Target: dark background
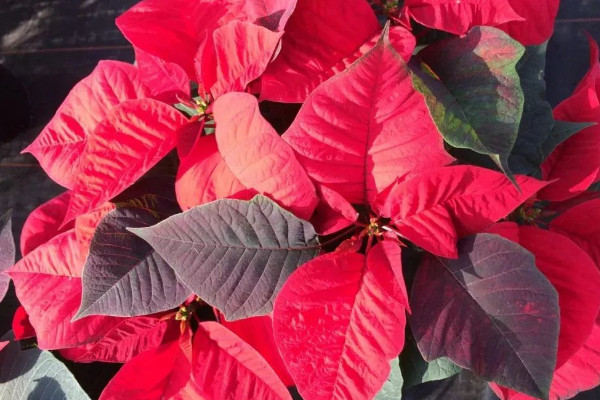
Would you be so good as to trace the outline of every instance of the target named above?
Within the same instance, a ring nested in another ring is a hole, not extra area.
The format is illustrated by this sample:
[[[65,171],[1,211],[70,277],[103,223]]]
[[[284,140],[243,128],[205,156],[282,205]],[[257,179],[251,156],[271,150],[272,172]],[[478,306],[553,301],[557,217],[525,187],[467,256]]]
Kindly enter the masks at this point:
[[[32,156],[19,154],[36,136],[49,120],[75,83],[90,73],[100,59],[111,59],[133,61],[133,52],[115,26],[113,19],[137,2],[136,0],[0,0],[0,215],[9,209],[13,209],[13,229],[17,243],[22,225],[27,216],[34,208],[62,191],[60,187],[48,179]],[[600,41],[600,0],[563,0],[556,24],[554,36],[549,43],[546,76],[550,101],[554,106],[569,95],[588,68],[588,43],[583,33],[586,29],[596,40]],[[476,400],[485,398],[485,384],[465,372],[441,385],[425,385],[406,397],[413,399]],[[95,382],[100,385],[105,378],[96,365],[79,366],[78,377],[94,399],[99,390],[93,387]],[[9,330],[16,300],[12,290],[0,308],[0,335]],[[577,399],[600,399],[600,393],[580,395]]]

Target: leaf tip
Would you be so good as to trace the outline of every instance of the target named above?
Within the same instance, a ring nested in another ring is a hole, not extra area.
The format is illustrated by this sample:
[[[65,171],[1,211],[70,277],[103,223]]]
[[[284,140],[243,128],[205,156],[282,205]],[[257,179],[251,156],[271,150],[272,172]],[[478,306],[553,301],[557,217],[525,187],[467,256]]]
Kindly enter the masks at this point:
[[[31,148],[32,147],[34,143],[31,143],[22,150],[21,149],[20,154],[26,154],[28,153],[33,154]]]
[[[126,227],[125,229],[130,232],[139,237],[143,239],[147,236],[146,233],[145,233],[147,229],[146,228],[142,228]]]
[[[88,316],[88,314],[83,310],[79,309],[75,315],[71,318],[70,322],[72,323],[76,322],[81,319]]]

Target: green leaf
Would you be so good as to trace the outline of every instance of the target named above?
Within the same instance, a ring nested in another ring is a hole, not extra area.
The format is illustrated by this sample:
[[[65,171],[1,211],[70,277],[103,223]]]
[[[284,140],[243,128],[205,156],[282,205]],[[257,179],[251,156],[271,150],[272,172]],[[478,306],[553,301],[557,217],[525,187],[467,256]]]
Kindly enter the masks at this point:
[[[524,104],[524,96],[521,88],[516,66],[524,51],[523,46],[498,29],[490,27],[473,27],[465,37],[455,37],[439,41],[421,51],[419,55],[422,63],[411,65],[414,87],[424,95],[430,114],[445,140],[453,147],[469,149],[489,156],[512,180],[512,174],[508,166],[508,158],[516,141]]]
[[[80,386],[70,371],[48,351],[43,351],[36,348],[22,351],[18,342],[12,341],[0,352],[0,398],[44,399],[89,400],[88,396]],[[14,337],[12,331],[3,336],[1,340],[12,340]]]
[[[191,107],[184,103],[177,103],[173,105],[173,107],[185,114],[187,117],[191,117],[195,116],[200,115],[200,112],[195,108]]]
[[[391,360],[390,365],[391,368],[389,376],[381,389],[374,398],[374,400],[401,400],[402,394],[403,382],[404,382],[400,367],[400,363],[398,358]]]
[[[578,123],[558,121],[554,120],[551,106],[546,99],[546,83],[544,79],[545,63],[547,43],[537,46],[527,47],[524,55],[518,63],[517,68],[525,100],[522,120],[520,125],[517,139],[509,158],[509,166],[512,172],[541,178],[540,166],[557,145],[582,129],[594,125],[587,123]]]
[[[600,192],[600,181],[591,185],[588,191],[593,192]]]
[[[585,122],[577,122],[561,121],[555,120],[551,134],[542,146],[542,150],[545,155],[544,160],[549,156],[556,147],[564,141],[573,135],[586,128],[596,125],[595,123]]]
[[[400,362],[404,379],[404,387],[409,388],[426,382],[442,380],[448,378],[461,372],[461,368],[455,364],[449,359],[445,357],[438,358],[429,362],[425,361],[412,337],[406,339],[405,347],[400,357]]]

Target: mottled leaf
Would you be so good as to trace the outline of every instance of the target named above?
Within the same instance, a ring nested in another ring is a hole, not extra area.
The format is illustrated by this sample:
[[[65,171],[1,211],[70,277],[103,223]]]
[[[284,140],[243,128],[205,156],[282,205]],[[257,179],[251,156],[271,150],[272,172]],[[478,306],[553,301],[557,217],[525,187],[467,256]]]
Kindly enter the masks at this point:
[[[415,311],[410,320],[412,332],[425,360],[447,357],[460,366],[470,369],[483,378],[537,397],[547,398],[556,360],[559,324],[559,310],[557,293],[550,283],[536,267],[533,255],[515,243],[495,235],[481,234],[459,241],[459,258],[455,260],[427,256],[418,270],[411,292],[411,305]]]
[[[443,142],[429,116],[422,97],[412,86],[409,70],[401,57],[390,44],[386,29],[375,47],[355,63],[352,67],[323,83],[307,99],[294,122],[283,137],[296,151],[298,159],[313,180],[337,192],[352,204],[369,204],[377,194],[399,178],[409,174],[414,174],[449,163],[453,159],[443,150]]]
[[[143,240],[126,229],[152,226],[175,212],[178,208],[172,204],[166,214],[156,206],[157,198],[150,197],[142,200],[139,206],[121,207],[105,216],[96,229],[82,275],[83,292],[81,305],[74,320],[90,315],[135,316],[152,314],[174,308],[182,304],[191,292],[177,277],[173,270],[162,257]]]
[[[130,230],[145,240],[170,264],[185,285],[209,304],[221,310],[228,320],[232,320],[271,313],[274,299],[289,275],[298,267],[316,256],[320,249],[314,229],[308,222],[299,219],[264,196],[257,196],[250,201],[226,199],[193,208],[181,214],[175,215],[152,227]]]
[[[464,37],[455,37],[442,40],[427,47],[418,54],[423,63],[412,66],[414,87],[425,96],[428,108],[438,128],[447,142],[454,147],[470,149],[482,154],[489,155],[504,172],[512,176],[507,164],[508,157],[516,141],[524,103],[524,98],[516,68],[517,63],[525,51],[523,46],[498,29],[487,27],[475,27]]]
[[[561,400],[570,399],[582,392],[592,389],[600,384],[600,325],[596,324],[591,334],[586,342],[569,360],[566,364],[556,370],[554,374],[549,398],[552,400]],[[499,388],[491,386],[501,399],[510,400],[535,400],[529,396],[504,388],[498,391]]]
[[[390,361],[398,357],[404,342],[405,316],[405,295],[388,263],[380,263],[381,244],[377,244],[367,256],[358,253],[344,252],[325,254],[300,267],[288,280],[276,300],[274,314],[274,329],[277,346],[300,393],[305,399],[324,400],[370,399],[377,394],[390,375]]]
[[[96,228],[102,219],[110,212],[116,208],[114,204],[110,202],[105,202],[96,209],[86,214],[78,216],[75,220],[75,231],[77,240],[79,243],[82,256],[85,259],[89,253],[90,244],[95,232]]]
[[[11,341],[0,353],[0,398],[13,399],[17,398],[40,399],[89,400],[88,396],[80,386],[71,372],[49,351],[43,351],[36,348],[21,351],[18,341]],[[13,333],[9,332],[3,336],[3,340],[13,340]]]

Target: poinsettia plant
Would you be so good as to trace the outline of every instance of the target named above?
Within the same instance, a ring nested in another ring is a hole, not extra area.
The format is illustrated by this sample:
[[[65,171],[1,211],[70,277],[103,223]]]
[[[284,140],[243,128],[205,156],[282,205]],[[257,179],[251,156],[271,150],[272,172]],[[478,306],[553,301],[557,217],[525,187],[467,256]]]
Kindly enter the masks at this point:
[[[331,0],[144,0],[118,18],[117,25],[135,49],[136,63],[103,61],[72,90],[54,117],[25,152],[33,154],[50,177],[68,190],[31,212],[21,233],[21,259],[15,264],[8,216],[0,218],[0,261],[2,289],[12,280],[22,306],[15,316],[12,340],[34,340],[38,347],[79,363],[96,361],[125,363],[103,391],[100,399],[291,399],[292,388],[305,400],[362,399],[401,399],[402,388],[448,377],[467,368],[488,382],[501,399],[567,399],[600,383],[600,194],[594,189],[600,178],[600,61],[598,46],[590,37],[591,68],[572,95],[553,110],[547,101],[544,77],[546,43],[551,35],[559,0],[402,1]]]

